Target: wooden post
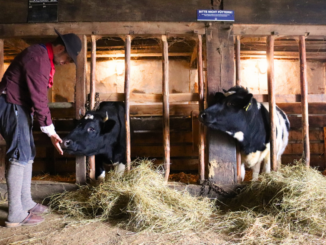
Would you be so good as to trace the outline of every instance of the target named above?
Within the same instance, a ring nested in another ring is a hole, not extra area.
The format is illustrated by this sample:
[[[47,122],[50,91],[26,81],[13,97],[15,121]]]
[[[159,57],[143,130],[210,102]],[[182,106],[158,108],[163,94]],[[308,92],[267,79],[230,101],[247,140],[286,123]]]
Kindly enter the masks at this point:
[[[126,158],[127,170],[130,171],[131,156],[130,135],[130,77],[131,63],[131,37],[132,36],[128,35],[126,36],[125,45],[125,96],[125,117],[126,137]]]
[[[1,142],[4,142],[0,134],[0,181],[3,181],[5,178],[5,169],[6,151],[6,145],[1,145]],[[3,39],[0,39],[0,82],[2,78],[2,77],[4,73],[4,44]]]
[[[300,36],[299,39],[299,48],[300,70],[300,76],[301,94],[302,116],[302,125],[303,147],[303,156],[302,156],[305,161],[307,167],[311,166],[310,165],[310,152],[309,131],[309,121],[308,104],[307,99],[308,95],[307,78],[307,72],[306,53],[305,36]]]
[[[85,114],[86,94],[86,76],[87,54],[87,39],[85,35],[79,35],[82,43],[82,48],[80,53],[77,57],[76,76],[75,100],[75,106],[76,114],[75,112],[76,119],[80,119],[81,116]],[[86,184],[86,157],[82,156],[76,156],[76,184]]]
[[[214,103],[214,97],[215,93],[224,89],[228,89],[235,85],[234,68],[234,42],[231,29],[228,25],[215,22],[206,28],[206,38],[207,70],[207,97],[208,107]],[[221,185],[231,185],[237,183],[236,149],[236,141],[231,137],[221,132],[207,128],[207,135],[208,165],[208,176],[211,181]]]
[[[203,57],[202,50],[202,36],[198,35],[197,53],[197,57],[198,63],[197,61],[198,67],[198,78],[199,98],[199,111],[203,111],[204,109],[204,93],[203,72],[203,64],[202,55]],[[205,179],[205,134],[204,125],[200,123],[199,132],[199,177],[200,185]]]
[[[235,54],[236,58],[236,85],[239,86],[240,84],[240,69],[241,71],[240,62],[240,55],[241,47],[240,36],[238,36],[240,35],[236,36],[236,56]]]
[[[270,149],[271,147],[270,156],[271,160],[272,170],[277,171],[278,166],[277,165],[277,160],[276,133],[276,127],[274,117],[275,119],[276,111],[275,93],[274,74],[274,45],[275,37],[273,36],[268,36],[267,39],[267,59],[268,63],[267,78],[268,82],[269,104],[270,119],[271,127],[271,132]]]
[[[235,53],[236,61],[236,85],[239,86],[240,86],[241,81],[240,80],[240,74],[241,70],[240,63],[240,54],[241,48],[240,35],[236,36],[236,49]],[[237,180],[239,184],[242,181],[241,178],[241,155],[240,150],[239,143],[237,143],[236,152],[237,150],[237,156],[236,154],[237,162]]]
[[[163,50],[162,51],[163,57],[162,61],[163,79],[163,129],[163,134],[164,156],[165,178],[166,181],[168,181],[170,170],[170,137],[169,110],[169,69],[168,48],[168,44],[166,35],[162,35]]]
[[[95,83],[96,63],[96,37],[97,36],[93,35],[91,37],[91,55],[90,74],[90,110],[94,110],[95,102]],[[91,180],[95,180],[95,156],[89,156],[88,160],[89,164],[89,176]]]

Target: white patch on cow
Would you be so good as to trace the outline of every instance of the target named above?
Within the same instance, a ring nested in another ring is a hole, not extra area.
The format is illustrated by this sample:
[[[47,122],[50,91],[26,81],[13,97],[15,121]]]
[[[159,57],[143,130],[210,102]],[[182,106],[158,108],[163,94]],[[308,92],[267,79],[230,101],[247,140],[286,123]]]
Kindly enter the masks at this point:
[[[223,94],[225,95],[223,96],[227,97],[237,92],[235,91],[229,91]]]
[[[237,139],[238,141],[242,142],[244,140],[244,136],[243,132],[239,131],[240,132],[236,132],[233,137]]]
[[[260,111],[261,105],[261,103],[257,103],[257,107]]]
[[[225,131],[226,133],[232,136],[233,134],[233,133],[229,131]]]
[[[122,175],[125,171],[125,164],[119,163],[114,163],[113,165],[116,172],[120,175]]]
[[[105,180],[106,172],[104,171],[103,170],[100,176],[98,176],[97,180],[103,182]]]
[[[93,120],[94,119],[94,115],[88,114],[87,114],[84,119],[89,119]]]

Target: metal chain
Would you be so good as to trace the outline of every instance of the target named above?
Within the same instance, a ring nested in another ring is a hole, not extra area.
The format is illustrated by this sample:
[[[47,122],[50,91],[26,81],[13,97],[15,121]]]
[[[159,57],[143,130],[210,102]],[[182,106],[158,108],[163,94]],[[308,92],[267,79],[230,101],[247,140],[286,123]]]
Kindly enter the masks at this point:
[[[241,188],[237,188],[237,191],[235,191],[227,192],[220,187],[215,184],[209,180],[207,178],[202,184],[200,192],[200,196],[202,196],[204,194],[205,190],[205,186],[209,186],[209,189],[207,195],[212,191],[210,190],[212,190],[219,195],[220,195],[227,198],[232,198],[239,194],[239,190],[243,189]]]

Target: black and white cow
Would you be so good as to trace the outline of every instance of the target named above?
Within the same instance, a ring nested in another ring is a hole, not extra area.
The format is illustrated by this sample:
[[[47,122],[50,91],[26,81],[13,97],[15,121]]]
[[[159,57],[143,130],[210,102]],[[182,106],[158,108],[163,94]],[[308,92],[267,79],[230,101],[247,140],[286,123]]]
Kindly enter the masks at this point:
[[[96,167],[95,172],[96,178],[105,175],[106,164],[114,164],[120,172],[124,171],[126,159],[126,140],[124,104],[121,102],[102,102],[98,110],[94,111],[89,111],[78,123],[76,127],[68,136],[64,137],[61,145],[64,152],[74,155],[90,156],[95,155],[95,161]]]
[[[261,163],[263,162],[262,172],[270,172],[271,168],[270,159],[270,122],[269,107],[268,103],[259,103],[244,87],[236,86],[231,88],[223,93],[219,92],[215,94],[215,104],[200,113],[199,119],[202,123],[210,128],[224,132],[232,136],[239,142],[242,155],[242,180],[244,177],[244,164],[253,170],[253,180],[257,180],[260,171]],[[276,107],[276,113],[275,117],[276,129],[277,159],[279,164],[282,155],[288,143],[290,124],[286,114],[280,108]]]

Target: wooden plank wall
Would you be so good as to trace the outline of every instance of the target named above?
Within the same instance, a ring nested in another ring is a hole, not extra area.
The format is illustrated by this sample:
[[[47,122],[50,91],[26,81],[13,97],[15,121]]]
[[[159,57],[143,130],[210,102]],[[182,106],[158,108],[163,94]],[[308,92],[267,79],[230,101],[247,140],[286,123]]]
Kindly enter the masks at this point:
[[[176,22],[183,21],[192,22],[197,21],[196,10],[199,9],[219,9],[219,5],[212,4],[211,0],[194,0],[190,1],[186,0],[180,0],[176,1],[172,0],[158,0],[154,1],[150,0],[136,0],[113,1],[91,0],[86,1],[74,0],[58,0],[58,22],[96,22],[125,21],[161,21]],[[1,11],[0,18],[0,24],[22,23],[26,23],[28,11],[28,0],[16,0],[14,1],[0,1],[0,7]],[[97,34],[95,30],[93,34]]]
[[[326,13],[326,2],[323,0],[275,0],[271,1],[253,0],[240,1],[238,0],[223,0],[223,9],[228,10],[234,10],[235,14],[235,24],[261,24],[259,25],[267,24],[326,24],[326,21],[324,17]]]

